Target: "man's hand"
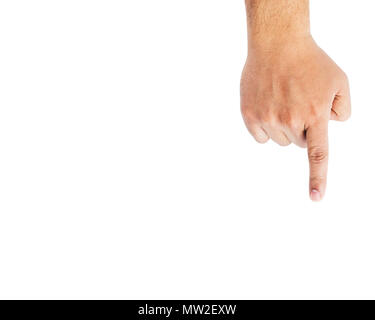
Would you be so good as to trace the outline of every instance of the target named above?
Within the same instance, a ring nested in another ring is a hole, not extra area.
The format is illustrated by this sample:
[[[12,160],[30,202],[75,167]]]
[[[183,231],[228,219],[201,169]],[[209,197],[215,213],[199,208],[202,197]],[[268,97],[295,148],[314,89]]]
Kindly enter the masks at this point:
[[[270,138],[280,145],[284,146],[294,143],[301,147],[308,147],[308,156],[310,164],[310,195],[312,200],[319,201],[323,197],[325,192],[328,163],[328,123],[330,119],[344,121],[350,116],[350,98],[348,81],[345,74],[316,44],[310,35],[308,19],[308,0],[302,0],[246,0],[249,22],[249,47],[248,56],[241,80],[241,109],[247,128],[256,140],[261,143],[267,142]]]

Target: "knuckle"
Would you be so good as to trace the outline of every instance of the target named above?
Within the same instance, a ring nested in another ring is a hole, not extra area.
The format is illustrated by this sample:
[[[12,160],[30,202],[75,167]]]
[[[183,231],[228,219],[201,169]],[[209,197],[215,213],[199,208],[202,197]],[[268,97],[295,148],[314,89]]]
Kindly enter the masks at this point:
[[[325,117],[331,108],[330,97],[325,96],[327,95],[322,95],[321,97],[317,97],[310,102],[310,106],[309,110],[310,112],[310,116],[311,116],[316,119],[320,118]]]
[[[268,124],[272,126],[273,126],[274,122],[274,116],[269,108],[264,108],[259,114],[258,116],[260,121],[263,123]]]
[[[279,115],[278,119],[282,125],[290,127],[291,126],[293,122],[293,118],[289,111],[284,111],[286,112],[283,112]]]
[[[318,119],[320,117],[321,113],[321,105],[323,105],[319,102],[314,102],[311,104],[310,111],[310,115],[312,119]]]
[[[328,151],[323,148],[319,147],[311,147],[308,151],[308,155],[310,162],[314,164],[318,164],[322,163],[326,161],[328,157]]]
[[[251,106],[247,105],[245,106],[241,105],[241,113],[244,119],[248,120],[249,122],[254,120],[253,109]]]
[[[288,126],[293,133],[297,136],[299,136],[303,130],[304,126],[304,122],[300,117],[296,116],[293,116],[290,121]]]

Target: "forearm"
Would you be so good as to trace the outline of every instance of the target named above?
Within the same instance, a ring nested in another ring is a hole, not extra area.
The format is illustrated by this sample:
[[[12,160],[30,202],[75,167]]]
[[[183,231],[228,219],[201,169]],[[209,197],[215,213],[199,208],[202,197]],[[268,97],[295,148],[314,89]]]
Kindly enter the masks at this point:
[[[273,43],[278,43],[304,37],[310,36],[309,2],[309,0],[245,0],[247,14],[248,38],[249,46],[255,46],[259,44],[265,45]]]

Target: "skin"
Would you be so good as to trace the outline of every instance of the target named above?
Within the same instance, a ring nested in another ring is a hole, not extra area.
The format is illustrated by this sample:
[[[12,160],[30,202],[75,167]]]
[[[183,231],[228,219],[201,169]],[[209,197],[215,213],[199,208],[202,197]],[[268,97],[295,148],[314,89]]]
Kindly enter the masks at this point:
[[[311,199],[315,201],[321,200],[325,194],[327,177],[328,161],[328,120],[343,121],[349,119],[351,111],[349,87],[347,76],[323,50],[319,48],[311,36],[309,18],[309,0],[245,0],[248,20],[248,55],[241,79],[241,111],[247,128],[258,143],[265,143],[270,139],[283,147],[293,143],[303,148],[307,147],[310,170],[309,191]]]

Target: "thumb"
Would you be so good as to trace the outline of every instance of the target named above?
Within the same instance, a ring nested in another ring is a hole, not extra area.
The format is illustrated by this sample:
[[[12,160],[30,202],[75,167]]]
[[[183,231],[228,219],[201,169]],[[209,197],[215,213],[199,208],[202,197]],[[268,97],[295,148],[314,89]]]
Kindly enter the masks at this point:
[[[310,177],[309,186],[310,196],[313,201],[318,201],[322,199],[325,193],[327,177],[328,165],[328,121],[322,120],[317,122],[312,126],[307,129],[306,134],[307,145],[310,170]]]
[[[337,93],[332,104],[331,113],[331,120],[341,121],[345,121],[350,117],[351,113],[351,102],[349,84],[347,79],[345,79],[344,83],[341,90]]]

